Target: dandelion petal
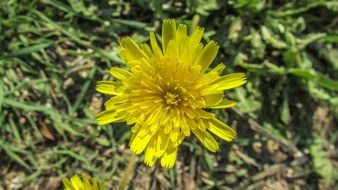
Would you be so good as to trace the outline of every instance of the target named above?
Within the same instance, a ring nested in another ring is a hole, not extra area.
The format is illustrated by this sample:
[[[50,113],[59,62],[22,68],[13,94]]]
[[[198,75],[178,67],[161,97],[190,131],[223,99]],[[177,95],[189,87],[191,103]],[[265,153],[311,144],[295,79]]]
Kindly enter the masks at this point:
[[[226,141],[232,141],[236,136],[236,132],[230,127],[224,123],[216,119],[212,119],[209,124],[210,124],[208,129],[213,133],[221,138]]]
[[[167,168],[172,168],[176,160],[177,154],[178,146],[174,147],[171,143],[170,147],[169,145],[166,151],[162,157],[160,161],[162,167]]]

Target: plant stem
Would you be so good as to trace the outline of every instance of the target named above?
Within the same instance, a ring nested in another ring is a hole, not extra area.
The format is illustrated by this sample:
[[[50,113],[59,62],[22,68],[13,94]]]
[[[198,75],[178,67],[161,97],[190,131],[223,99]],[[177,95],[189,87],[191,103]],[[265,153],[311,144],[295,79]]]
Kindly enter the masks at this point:
[[[119,186],[119,190],[125,190],[128,184],[130,175],[131,175],[134,168],[134,166],[136,162],[137,155],[133,153],[132,154],[128,163],[127,167],[124,172],[124,174],[120,182]]]

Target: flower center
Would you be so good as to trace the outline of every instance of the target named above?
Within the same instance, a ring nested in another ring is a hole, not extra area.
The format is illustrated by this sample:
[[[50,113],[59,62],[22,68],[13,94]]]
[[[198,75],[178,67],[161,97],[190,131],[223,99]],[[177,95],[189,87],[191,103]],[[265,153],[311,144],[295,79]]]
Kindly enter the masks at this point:
[[[169,92],[167,92],[165,96],[164,95],[166,103],[170,105],[178,105],[178,104],[181,100],[180,96],[177,94]]]

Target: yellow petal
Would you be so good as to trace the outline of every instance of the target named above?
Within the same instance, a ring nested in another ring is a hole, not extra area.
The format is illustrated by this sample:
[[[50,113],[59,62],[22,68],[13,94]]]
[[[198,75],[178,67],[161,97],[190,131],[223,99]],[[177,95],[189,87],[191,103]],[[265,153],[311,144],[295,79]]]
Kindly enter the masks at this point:
[[[172,128],[172,124],[167,124],[166,126],[165,124],[164,131],[167,135],[168,134],[170,133],[173,127]]]
[[[175,129],[171,131],[170,136],[171,141],[173,142],[177,141],[178,138],[180,133],[179,133],[178,129],[175,128]]]
[[[101,190],[104,190],[105,186],[105,182],[103,181],[99,184],[99,188],[97,189]]]
[[[203,36],[204,28],[197,26],[193,31],[190,36],[190,46],[193,47],[198,46],[200,43],[202,36]]]
[[[236,102],[235,101],[227,100],[223,99],[222,101],[215,105],[211,106],[210,107],[210,108],[217,109],[228,108],[232,107],[236,105]]]
[[[81,176],[83,184],[90,184],[90,183],[86,175],[84,174],[81,175]]]
[[[244,73],[233,73],[235,74],[230,74],[219,78],[208,85],[201,87],[201,95],[204,96],[211,94],[215,94],[216,92],[220,92],[226,90],[240,86],[246,83],[246,78]]]
[[[173,146],[173,145],[172,141],[168,146],[167,150],[165,152],[161,158],[161,166],[165,168],[172,168],[174,165],[176,160],[177,154],[178,146]]]
[[[203,45],[200,41],[202,37],[203,33],[203,28],[199,27],[196,27],[192,33],[187,39],[185,42],[185,40],[181,42],[184,48],[186,48],[186,49],[183,53],[182,51],[183,55],[180,58],[181,62],[185,65],[192,66],[192,69],[198,71],[199,73],[200,69],[200,66],[198,65],[192,65],[198,57],[200,55],[201,55],[203,49]]]
[[[142,125],[138,124],[136,124],[131,128],[131,132],[135,134],[141,129]]]
[[[236,132],[230,127],[224,123],[215,118],[211,120],[209,120],[209,124],[208,129],[210,131],[221,138],[226,141],[232,141],[236,136]]]
[[[167,148],[169,141],[169,135],[165,134],[164,130],[159,130],[158,132],[158,136],[156,144],[156,155],[157,157],[161,157]]]
[[[121,56],[127,63],[132,60],[138,60],[143,58],[149,60],[149,58],[138,46],[130,37],[126,37],[122,39],[121,44],[120,43],[121,49],[120,54]]]
[[[145,122],[148,124],[149,124],[153,125],[151,126],[158,125],[157,122],[156,121],[158,121],[159,117],[158,117],[163,111],[162,107],[164,106],[161,105],[156,108],[155,109],[149,116]],[[152,127],[153,130],[158,129],[158,127]],[[155,124],[154,124],[155,122],[157,123]]]
[[[178,45],[176,41],[175,40],[171,40],[171,42],[170,40],[167,46],[166,55],[167,56],[171,58],[175,58],[178,59],[180,54]],[[172,69],[171,67],[170,69]]]
[[[175,38],[176,32],[176,24],[175,20],[169,19],[167,19],[163,21],[162,30],[162,47],[164,54],[167,50],[167,47],[170,41]]]
[[[112,68],[110,71],[110,74],[114,77],[120,80],[127,80],[131,75],[131,73],[125,69],[118,68],[114,67],[116,68]]]
[[[141,45],[141,48],[144,53],[150,58],[153,57],[153,53],[151,49],[148,45],[144,43],[144,44]]]
[[[190,58],[189,56],[187,60],[191,66],[192,65],[195,70],[193,71],[200,72],[201,70],[201,65],[197,64],[195,64],[195,62],[199,57],[200,54],[201,56],[203,49],[203,44],[201,43],[199,44],[197,44],[196,47],[191,47],[191,48],[188,54],[190,54]]]
[[[106,81],[98,81],[97,86],[96,84],[96,89],[97,91],[105,94],[116,95],[120,94],[116,89],[121,86],[121,83],[120,82]]]
[[[186,136],[185,134],[181,132],[179,136],[177,141],[175,142],[174,143],[175,148],[176,147],[180,145],[182,143]]]
[[[192,131],[195,135],[206,148],[212,152],[216,152],[219,148],[219,147],[216,141],[209,133],[205,131],[201,131],[200,129],[195,129],[197,130],[192,130]]]
[[[219,74],[221,74],[225,68],[225,65],[222,63],[219,64],[214,68],[210,71],[215,71]]]
[[[160,57],[164,56],[163,55],[161,50],[158,45],[155,35],[152,31],[150,34],[150,38],[151,46],[155,56]]]
[[[205,102],[206,107],[210,107],[214,106],[218,104],[222,101],[224,95],[222,94],[224,93],[219,93],[215,94],[211,94],[204,96],[203,97],[203,98]]]
[[[204,74],[199,80],[197,86],[196,84],[196,89],[198,89],[204,86],[211,84],[221,78],[219,75],[222,73],[225,68],[225,65],[222,63],[219,64],[208,72],[209,73]]]
[[[129,105],[130,95],[126,94],[128,95],[118,95],[111,98],[107,101],[106,101],[104,105],[105,105],[106,110],[115,109],[117,108],[116,104],[120,104],[124,103],[125,108],[129,108],[126,106]]]
[[[143,130],[140,130],[140,131],[135,134],[134,132],[132,139],[131,137],[130,146],[131,151],[135,153],[135,154],[139,154],[142,153],[147,146],[152,136],[152,134],[150,133],[146,133],[144,137],[141,131]]]
[[[92,183],[92,189],[94,190],[98,190],[98,183],[96,178],[94,176]]]
[[[229,74],[222,77],[217,81],[215,81],[213,85],[215,85],[217,86],[217,90],[225,90],[237,87],[242,85],[246,83],[246,75],[243,73],[232,73],[234,74]]]
[[[201,118],[209,118],[210,119],[215,117],[215,114],[205,111],[201,109],[198,109],[197,111],[199,114]]]
[[[176,38],[178,43],[180,44],[186,39],[187,35],[187,29],[186,25],[180,24],[179,25],[177,29],[176,36],[177,34]],[[185,43],[184,45],[186,45]]]
[[[78,188],[79,189],[83,188],[83,183],[80,177],[76,175],[76,176],[71,177],[70,180],[73,185],[74,186]]]
[[[184,115],[182,118],[183,122],[182,120],[181,124],[180,128],[181,126],[181,130],[185,136],[190,136],[190,128],[186,118],[185,117]]]
[[[98,114],[97,113],[96,120],[99,125],[102,125],[114,122],[120,122],[122,121],[120,117],[117,115],[116,110],[107,110],[103,111]]]
[[[210,41],[203,49],[202,54],[200,54],[198,60],[197,58],[196,63],[200,65],[201,67],[201,72],[204,72],[210,65],[216,56],[218,52],[219,47],[216,42],[212,41]]]
[[[64,178],[63,181],[64,187],[65,185],[65,190],[78,190],[74,188],[76,187],[73,187],[72,183],[68,180],[69,179]]]
[[[220,78],[221,78],[218,73],[217,71],[213,70],[212,70],[206,74],[198,80],[196,87],[196,89],[204,89],[209,87],[209,85]]]
[[[152,138],[149,143],[145,151],[144,161],[147,165],[151,167],[152,166],[154,165],[157,159],[156,154],[156,147],[157,135],[153,137]]]

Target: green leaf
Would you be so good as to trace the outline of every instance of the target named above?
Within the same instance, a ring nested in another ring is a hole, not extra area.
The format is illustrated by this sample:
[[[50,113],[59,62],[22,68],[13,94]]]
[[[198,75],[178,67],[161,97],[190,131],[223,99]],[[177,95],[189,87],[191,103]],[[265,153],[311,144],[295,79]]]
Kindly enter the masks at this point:
[[[298,77],[305,78],[313,81],[317,84],[321,86],[330,90],[337,91],[338,91],[338,81],[332,80],[329,78],[319,73],[317,73],[312,69],[291,68],[290,68],[287,72]]]
[[[133,20],[121,19],[114,19],[111,21],[117,23],[127,26],[132,27],[138,29],[142,29],[148,26],[147,25],[147,24],[143,22]]]
[[[313,42],[323,38],[327,36],[326,35],[325,33],[312,33],[308,35],[303,39],[301,40],[300,41],[299,49],[304,49],[308,44],[313,43]]]
[[[261,105],[258,101],[254,99],[255,98],[251,96],[247,97],[246,93],[243,87],[238,87],[240,88],[236,88],[235,92],[237,96],[239,101],[237,105],[239,108],[243,113],[247,113],[252,112],[258,109]]]
[[[209,153],[210,152],[206,152],[206,150],[203,154],[204,161],[206,165],[208,170],[210,173],[212,172],[214,167],[213,168],[214,162],[215,162],[213,158]]]
[[[284,88],[283,93],[283,100],[281,108],[281,119],[284,123],[284,124],[288,125],[290,121],[291,116],[290,115],[289,104],[288,91],[287,93],[288,89],[286,88]]]
[[[39,51],[55,44],[55,42],[44,42],[39,44],[38,44],[27,47],[17,50],[14,51],[7,56],[15,57],[13,56],[18,56],[32,53],[38,51]]]
[[[272,35],[271,31],[266,27],[265,26],[261,26],[261,32],[264,40],[268,43],[273,47],[279,49],[283,49],[287,47],[287,44],[278,38],[276,36]]]
[[[326,180],[326,181],[331,182],[335,179],[333,178],[338,179],[337,176],[336,174],[335,176],[335,172],[337,173],[334,168],[329,159],[326,158],[326,153],[323,149],[322,145],[323,143],[321,139],[317,138],[316,138],[313,143],[310,147],[310,152],[314,166],[315,171]]]
[[[0,149],[4,150],[6,154],[16,162],[28,170],[31,171],[31,167],[22,159],[22,155],[21,157],[15,150],[16,150],[15,146],[17,145],[14,145],[7,143],[1,139],[0,140]]]

